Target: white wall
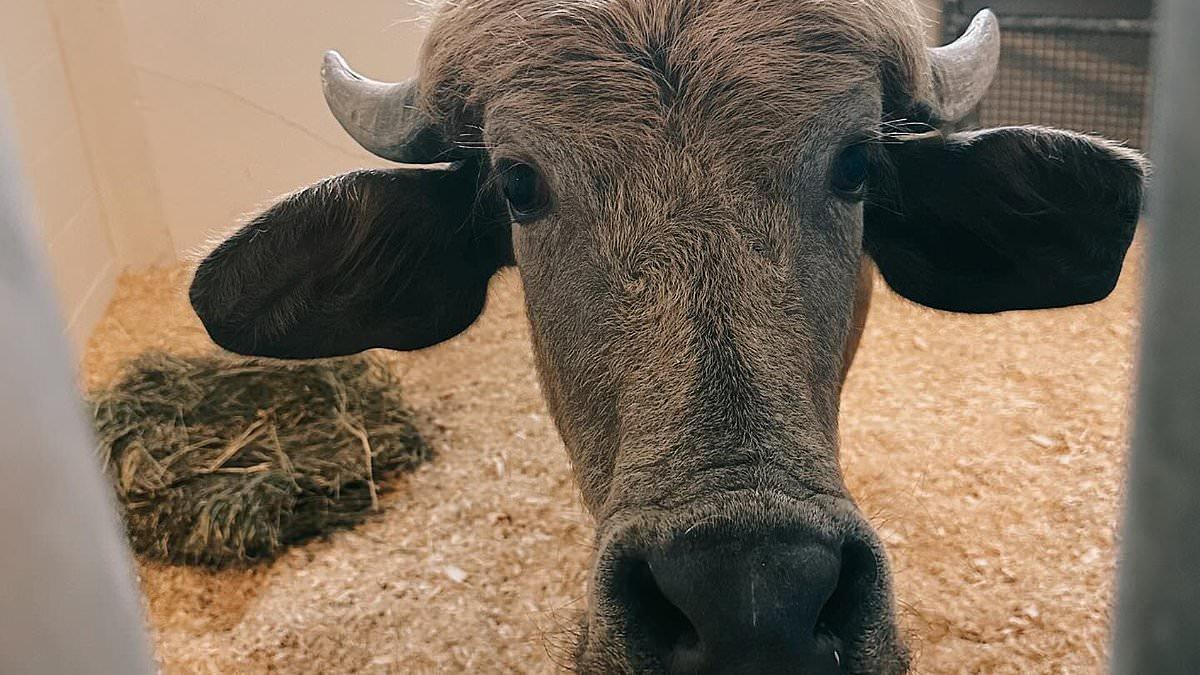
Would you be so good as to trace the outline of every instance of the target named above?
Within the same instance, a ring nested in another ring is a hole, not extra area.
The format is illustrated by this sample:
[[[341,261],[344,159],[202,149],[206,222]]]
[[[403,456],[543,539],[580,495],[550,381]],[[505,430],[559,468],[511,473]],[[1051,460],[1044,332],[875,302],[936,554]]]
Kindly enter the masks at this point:
[[[171,236],[179,253],[186,253],[215,233],[226,231],[240,216],[274,197],[333,173],[383,163],[356,146],[331,117],[323,101],[319,78],[320,61],[326,49],[339,49],[356,69],[379,79],[401,79],[413,74],[423,31],[415,22],[417,6],[398,0],[358,0],[349,3],[326,0],[119,0],[128,31],[130,56],[137,79],[153,163]]]
[[[122,265],[143,266],[173,259],[173,248],[165,225],[158,185],[150,164],[143,119],[138,110],[138,94],[128,55],[125,27],[117,0],[46,0],[54,19],[60,50],[74,96],[93,175],[107,219],[114,252]]]
[[[136,137],[142,124],[133,115],[132,92],[123,89],[120,68],[105,68],[103,86],[74,87],[79,77],[97,76],[94,69],[114,61],[120,66],[119,50],[109,43],[121,37],[105,20],[113,17],[92,11],[105,4],[100,0],[80,6],[74,16],[88,18],[88,30],[76,31],[73,24],[64,31],[56,11],[71,0],[6,0],[0,3],[0,83],[7,94],[19,155],[33,203],[42,241],[48,253],[62,316],[77,354],[106,304],[122,264],[119,253],[128,253],[129,259],[145,263],[170,250],[168,245],[155,246],[153,237],[138,237],[135,246],[124,236],[113,236],[108,207],[122,205],[115,215],[134,213],[139,223],[157,217],[152,206],[156,197],[152,177],[144,169],[145,157],[137,157]],[[88,133],[106,127],[109,138],[124,148],[123,158],[102,151],[108,146],[90,143],[98,138]],[[63,36],[69,34],[77,49],[64,50]],[[99,52],[102,56],[87,63],[87,52]],[[107,172],[128,161],[130,170]],[[101,118],[114,114],[118,117],[109,124]],[[120,187],[122,182],[135,187],[130,192]],[[101,173],[112,180],[98,179]],[[97,100],[84,100],[97,94]]]
[[[0,82],[10,101],[19,150],[70,338],[79,352],[106,305],[120,270],[181,258],[215,233],[227,231],[242,215],[278,195],[327,175],[381,162],[358,148],[340,129],[324,107],[318,69],[325,49],[338,48],[360,69],[379,78],[404,78],[413,72],[423,31],[416,23],[417,5],[398,0],[361,0],[351,3],[307,0],[0,0]]]
[[[384,165],[354,144],[326,111],[319,83],[319,65],[325,49],[340,49],[355,68],[376,79],[395,80],[413,75],[423,31],[416,21],[420,7],[407,0],[255,0],[111,0],[120,4],[129,37],[129,51],[136,75],[154,168],[171,237],[181,254],[228,228],[242,215],[274,197],[325,176],[353,168]],[[930,39],[936,39],[940,0],[919,0],[931,19]]]
[[[340,49],[357,69],[379,79],[401,79],[414,73],[422,34],[417,3],[405,0],[254,0],[0,0],[0,72],[10,95],[21,152],[49,251],[65,319],[74,344],[79,348],[107,302],[116,273],[128,266],[140,266],[184,256],[270,199],[331,174],[384,163],[359,148],[337,125],[323,103],[318,70],[324,50]],[[939,0],[920,0],[931,19],[930,38],[936,40]]]

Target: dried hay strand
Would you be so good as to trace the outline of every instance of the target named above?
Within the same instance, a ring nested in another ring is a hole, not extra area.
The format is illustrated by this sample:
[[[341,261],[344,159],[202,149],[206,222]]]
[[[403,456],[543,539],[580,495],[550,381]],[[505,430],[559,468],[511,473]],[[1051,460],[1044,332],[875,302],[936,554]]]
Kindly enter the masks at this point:
[[[360,522],[378,507],[377,480],[390,472],[414,467],[430,457],[401,399],[399,385],[387,367],[366,355],[315,362],[288,363],[214,355],[187,358],[149,351],[128,364],[113,386],[90,394],[101,458],[115,489],[134,551],[169,562],[219,566],[269,560],[292,543]]]

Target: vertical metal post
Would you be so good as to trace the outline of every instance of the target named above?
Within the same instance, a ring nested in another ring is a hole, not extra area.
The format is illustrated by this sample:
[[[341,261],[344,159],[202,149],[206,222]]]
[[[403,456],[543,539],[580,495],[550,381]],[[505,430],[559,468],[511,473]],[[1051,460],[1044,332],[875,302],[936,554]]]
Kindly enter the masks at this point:
[[[71,673],[134,675],[153,672],[129,555],[113,509],[112,493],[100,475],[82,405],[75,391],[68,348],[37,253],[36,239],[26,214],[14,155],[6,134],[6,102],[0,94],[0,431],[0,673],[7,675],[54,675]]]
[[[1156,169],[1148,221],[1145,304],[1135,422],[1119,568],[1112,672],[1116,675],[1200,673],[1200,128],[1196,120],[1200,105],[1200,3],[1195,0],[1165,0],[1160,3],[1153,153]]]

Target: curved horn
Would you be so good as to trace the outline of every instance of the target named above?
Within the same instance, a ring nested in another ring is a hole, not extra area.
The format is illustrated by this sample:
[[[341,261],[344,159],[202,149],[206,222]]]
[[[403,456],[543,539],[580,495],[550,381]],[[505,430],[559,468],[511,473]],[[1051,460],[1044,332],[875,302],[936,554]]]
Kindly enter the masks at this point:
[[[980,101],[986,93],[997,72],[1000,53],[1000,28],[996,15],[986,8],[978,13],[964,34],[956,41],[948,45],[927,50],[932,69],[937,117],[943,121],[957,121],[966,116]]]
[[[397,83],[383,83],[362,76],[352,70],[342,56],[334,50],[325,54],[321,72],[324,95],[331,112],[344,129],[365,149],[382,158],[403,163],[424,163],[436,160],[439,152],[445,149],[432,122],[417,106],[418,83],[412,79]]]

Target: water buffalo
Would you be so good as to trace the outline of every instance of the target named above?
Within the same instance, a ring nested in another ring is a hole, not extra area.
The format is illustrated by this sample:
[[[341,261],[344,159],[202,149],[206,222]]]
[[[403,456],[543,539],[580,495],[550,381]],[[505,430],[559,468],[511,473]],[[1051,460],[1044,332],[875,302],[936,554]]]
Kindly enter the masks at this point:
[[[838,460],[838,396],[866,314],[873,264],[894,292],[930,308],[966,314],[1053,308],[1100,301],[1115,287],[1139,217],[1145,168],[1138,154],[1101,139],[1047,128],[1020,127],[957,132],[954,124],[977,105],[998,66],[999,28],[994,14],[983,12],[963,37],[946,47],[926,49],[919,15],[910,0],[456,0],[435,8],[416,79],[391,85],[358,76],[334,53],[322,69],[327,101],[341,124],[365,149],[406,166],[338,175],[283,198],[217,247],[196,270],[190,301],[215,342],[237,353],[288,358],[331,357],[377,347],[412,351],[442,342],[465,330],[482,311],[490,278],[504,266],[520,270],[541,385],[596,527],[596,554],[575,666],[584,672],[904,672],[909,656],[897,630],[885,551],[845,488]]]

